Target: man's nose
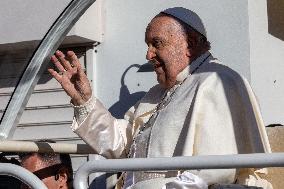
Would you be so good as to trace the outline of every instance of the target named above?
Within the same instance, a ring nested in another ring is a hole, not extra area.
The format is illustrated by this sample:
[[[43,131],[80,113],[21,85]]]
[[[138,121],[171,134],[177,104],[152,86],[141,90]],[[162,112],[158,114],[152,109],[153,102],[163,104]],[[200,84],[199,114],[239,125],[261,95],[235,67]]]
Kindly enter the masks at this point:
[[[146,54],[146,59],[150,61],[150,60],[154,60],[153,59],[156,55],[154,48],[150,47],[149,47]]]

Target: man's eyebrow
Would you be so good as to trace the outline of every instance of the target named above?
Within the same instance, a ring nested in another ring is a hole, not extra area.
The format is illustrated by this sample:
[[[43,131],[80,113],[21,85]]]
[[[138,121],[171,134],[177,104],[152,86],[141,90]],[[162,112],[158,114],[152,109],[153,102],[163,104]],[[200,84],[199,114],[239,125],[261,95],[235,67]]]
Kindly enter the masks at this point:
[[[151,41],[163,41],[165,40],[161,37],[155,36],[157,37],[153,37],[153,38],[149,40],[150,39],[145,38],[145,42],[146,44],[150,42]]]
[[[153,40],[156,41],[163,41],[163,38],[159,37],[154,37]]]

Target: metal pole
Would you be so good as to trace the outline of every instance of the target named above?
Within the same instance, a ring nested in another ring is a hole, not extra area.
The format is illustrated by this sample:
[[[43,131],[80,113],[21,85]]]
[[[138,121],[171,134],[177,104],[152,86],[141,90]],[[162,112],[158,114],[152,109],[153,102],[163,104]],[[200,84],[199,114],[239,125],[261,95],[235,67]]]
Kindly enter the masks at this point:
[[[28,185],[34,189],[47,189],[47,188],[43,182],[37,177],[33,174],[27,170],[19,166],[8,163],[0,163],[0,174],[3,175],[7,175],[12,176],[20,180]]]
[[[84,144],[77,144],[57,143],[38,142],[24,141],[0,141],[0,152],[30,152],[51,153],[51,152],[58,153],[79,154],[93,154],[97,153],[88,145]]]
[[[15,90],[1,119],[0,136],[0,140],[3,140],[7,138],[12,136],[20,118],[22,114],[30,96],[42,73],[46,67],[50,60],[50,56],[54,53],[72,27],[81,16],[96,0],[73,0],[63,12],[51,28],[42,41],[34,55],[30,61]]]
[[[97,172],[108,172],[131,171],[137,171],[170,170],[185,170],[208,169],[218,169],[241,168],[252,168],[275,167],[284,167],[284,153],[273,153],[269,154],[261,153],[256,154],[249,154],[227,155],[219,155],[197,156],[189,156],[163,158],[147,158],[125,159],[106,160],[92,161],[86,163],[81,166],[78,170],[75,176],[74,183],[74,189],[85,189],[88,187],[87,182],[87,178],[90,173]]]

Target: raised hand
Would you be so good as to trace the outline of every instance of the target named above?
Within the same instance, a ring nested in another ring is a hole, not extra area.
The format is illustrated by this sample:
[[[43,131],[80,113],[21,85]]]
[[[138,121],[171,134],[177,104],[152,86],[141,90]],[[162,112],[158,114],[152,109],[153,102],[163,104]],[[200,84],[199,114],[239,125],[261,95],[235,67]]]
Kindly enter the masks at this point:
[[[51,60],[55,65],[59,71],[58,72],[53,69],[48,69],[49,73],[60,83],[62,87],[65,91],[71,98],[71,100],[73,104],[78,106],[83,104],[90,99],[92,95],[92,91],[88,80],[86,75],[83,70],[82,71],[81,65],[77,57],[73,51],[68,51],[65,56],[61,51],[57,50],[55,54],[51,58]]]

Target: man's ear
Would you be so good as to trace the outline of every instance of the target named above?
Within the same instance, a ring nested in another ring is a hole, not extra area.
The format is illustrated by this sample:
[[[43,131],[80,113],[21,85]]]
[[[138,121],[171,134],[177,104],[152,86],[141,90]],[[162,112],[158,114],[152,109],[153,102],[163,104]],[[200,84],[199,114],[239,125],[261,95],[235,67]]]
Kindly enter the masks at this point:
[[[68,169],[64,167],[63,167],[59,169],[55,177],[55,178],[59,183],[60,188],[64,188],[65,186],[65,189],[68,184],[67,181],[68,183]]]
[[[189,37],[187,41],[188,41],[188,50],[186,54],[187,56],[191,58],[193,54],[193,49],[194,49],[196,45],[196,41],[192,38]]]
[[[192,55],[192,50],[188,47],[186,54],[186,56],[190,58]]]
[[[188,46],[186,54],[187,57],[192,58],[193,50],[192,48]]]

